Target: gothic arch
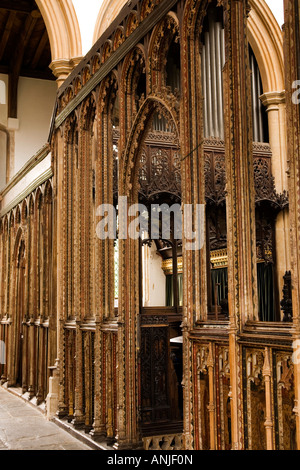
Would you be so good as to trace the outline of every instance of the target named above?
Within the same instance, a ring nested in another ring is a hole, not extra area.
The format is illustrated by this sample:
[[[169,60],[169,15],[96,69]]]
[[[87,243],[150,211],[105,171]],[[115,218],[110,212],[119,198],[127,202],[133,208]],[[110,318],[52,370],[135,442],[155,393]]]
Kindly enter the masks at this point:
[[[151,60],[151,86],[153,87],[166,85],[166,71],[164,67],[166,65],[168,53],[172,41],[179,42],[179,30],[180,30],[178,17],[174,12],[170,11],[153,30],[150,40],[148,55]],[[161,76],[157,73],[161,71]]]
[[[279,26],[272,13],[269,7],[264,0],[250,0],[251,11],[248,20],[248,39],[258,63],[262,80],[264,93],[275,91],[280,92],[284,89],[284,72],[283,49],[283,36]],[[186,3],[185,8],[183,27],[184,36],[195,38],[199,31],[206,11],[207,1],[199,1],[191,0]]]
[[[173,124],[176,135],[179,136],[178,121],[178,117],[176,112],[173,108],[171,103],[167,103],[160,97],[154,95],[147,97],[147,98],[142,105],[136,117],[127,141],[127,145],[125,151],[121,164],[120,175],[122,175],[122,179],[120,179],[120,195],[126,195],[134,193],[135,189],[134,185],[136,178],[136,162],[141,141],[146,134],[149,123],[153,114],[157,109],[168,115],[170,120]]]
[[[46,0],[35,0],[38,6],[45,22],[50,41],[52,56],[52,60],[61,59],[69,59],[81,56],[82,52],[80,28],[72,1],[68,0],[53,0],[50,2]]]
[[[15,263],[15,267],[17,267],[18,264],[20,251],[22,242],[24,242],[24,236],[23,231],[21,227],[19,227],[17,232],[14,245],[13,258],[13,262]]]
[[[147,75],[146,54],[143,45],[138,44],[127,56],[124,61],[121,78],[121,87],[125,96],[126,104],[126,129],[129,130],[132,124],[132,120],[137,113],[138,109],[147,96]],[[140,81],[144,74],[144,82]],[[141,85],[140,90],[139,89],[139,84]]]
[[[116,17],[121,10],[123,6],[127,3],[127,0],[104,0],[100,8],[96,22],[93,39],[94,44],[101,36]]]
[[[262,80],[264,93],[274,91],[280,92],[285,89],[284,82],[283,40],[283,36],[279,26],[272,13],[269,7],[264,0],[250,0],[251,10],[248,21],[248,39],[258,63]]]
[[[47,0],[36,0],[37,5],[43,17],[45,23],[49,38],[51,49],[52,60],[51,67],[55,76],[59,78],[58,84],[65,79],[72,69],[82,55],[82,51],[81,34],[78,21],[72,1],[73,0],[51,0],[51,3]]]

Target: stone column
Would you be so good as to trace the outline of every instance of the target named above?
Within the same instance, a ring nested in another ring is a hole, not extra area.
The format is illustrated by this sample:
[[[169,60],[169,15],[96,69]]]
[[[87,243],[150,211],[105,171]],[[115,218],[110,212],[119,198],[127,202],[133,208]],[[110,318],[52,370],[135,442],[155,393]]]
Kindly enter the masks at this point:
[[[240,349],[238,344],[239,334],[244,323],[248,320],[257,320],[257,284],[255,243],[255,205],[252,138],[252,121],[250,75],[248,59],[247,22],[247,0],[225,0],[224,5],[226,60],[224,71],[224,98],[225,136],[225,150],[227,185],[227,226],[228,248],[228,272],[229,334],[230,379],[231,387],[232,448],[237,450],[243,448],[242,433],[242,403],[240,378],[241,374],[241,364]]]
[[[77,57],[79,58],[67,59],[57,59],[53,61],[52,62],[49,67],[52,71],[55,77],[57,77],[57,82],[58,88],[63,84],[66,79],[78,63],[81,61],[82,57]]]
[[[266,108],[268,114],[269,132],[269,140],[272,152],[272,171],[275,181],[275,186],[277,193],[281,194],[288,189],[287,160],[286,125],[286,116],[285,91],[278,92],[274,91],[265,93],[260,97],[263,104]],[[289,228],[289,219],[287,211],[281,211],[276,218],[276,264],[278,279],[278,288],[279,296],[281,296],[284,282],[283,277],[286,271],[290,270],[290,253],[289,240],[287,235]]]
[[[292,284],[293,316],[293,346],[294,352],[293,356],[295,383],[295,398],[296,432],[297,448],[300,449],[300,419],[298,407],[300,396],[300,195],[300,98],[299,92],[300,68],[300,54],[299,50],[300,32],[299,34],[300,27],[299,23],[300,11],[299,0],[284,0],[285,17],[284,34],[285,77],[287,120],[287,131],[289,175],[289,192],[290,226],[291,262]]]

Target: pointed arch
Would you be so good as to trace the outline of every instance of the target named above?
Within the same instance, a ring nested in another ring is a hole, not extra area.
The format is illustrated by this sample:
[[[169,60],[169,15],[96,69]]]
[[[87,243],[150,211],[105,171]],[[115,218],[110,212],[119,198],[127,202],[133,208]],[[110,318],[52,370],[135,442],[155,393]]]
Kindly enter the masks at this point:
[[[35,0],[43,17],[47,30],[51,47],[52,60],[61,59],[69,59],[78,57],[82,55],[81,35],[78,21],[74,7],[71,0],[51,0],[51,3],[47,0]]]
[[[142,141],[146,134],[154,113],[157,111],[168,117],[174,128],[174,132],[179,139],[178,115],[176,111],[172,108],[171,104],[167,103],[159,97],[153,95],[148,97],[142,105],[136,117],[129,136],[125,150],[124,157],[121,162],[120,175],[120,195],[127,195],[135,191],[136,174],[137,166],[137,160],[138,150]]]
[[[127,0],[104,0],[100,8],[96,22],[93,39],[93,44],[97,41],[105,31],[110,24],[111,24],[123,7],[127,2]]]
[[[13,261],[15,264],[15,266],[17,266],[19,259],[19,255],[20,255],[22,240],[24,244],[24,240],[23,231],[21,227],[19,227],[16,236],[14,246],[13,257]]]
[[[71,0],[36,0],[37,5],[43,17],[49,37],[51,52],[52,62],[50,67],[53,71],[54,75],[58,77],[58,86],[65,79],[82,56],[82,49],[81,34],[79,25],[74,6]]]
[[[264,93],[275,91],[280,91],[284,90],[284,70],[283,47],[283,34],[274,16],[269,7],[264,0],[250,0],[251,11],[248,20],[248,39],[258,63],[262,81]]]

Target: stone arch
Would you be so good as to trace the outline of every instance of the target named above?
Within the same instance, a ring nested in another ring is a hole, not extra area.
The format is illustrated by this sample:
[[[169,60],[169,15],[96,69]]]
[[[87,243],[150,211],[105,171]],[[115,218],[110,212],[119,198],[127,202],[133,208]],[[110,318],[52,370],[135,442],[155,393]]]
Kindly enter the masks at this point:
[[[93,44],[98,40],[108,27],[113,21],[121,10],[123,6],[127,3],[127,0],[104,0],[99,11],[95,27],[93,39]]]
[[[54,74],[58,79],[58,86],[62,83],[82,56],[82,50],[81,35],[78,21],[73,4],[71,0],[51,0],[51,3],[47,0],[36,0],[37,5],[43,17],[49,37],[52,59],[51,68]]]
[[[279,26],[265,0],[250,0],[251,11],[248,20],[248,40],[252,48],[260,70],[264,93],[278,91],[280,92],[284,90],[284,70],[283,47],[283,37]],[[196,37],[197,33],[205,15],[207,0],[202,1],[191,0],[186,3],[183,25],[183,37],[189,36]]]
[[[284,90],[284,70],[283,47],[283,36],[279,26],[272,13],[269,7],[264,0],[250,0],[251,10],[248,21],[248,39],[258,63],[262,80],[264,93],[278,91],[280,92]]]

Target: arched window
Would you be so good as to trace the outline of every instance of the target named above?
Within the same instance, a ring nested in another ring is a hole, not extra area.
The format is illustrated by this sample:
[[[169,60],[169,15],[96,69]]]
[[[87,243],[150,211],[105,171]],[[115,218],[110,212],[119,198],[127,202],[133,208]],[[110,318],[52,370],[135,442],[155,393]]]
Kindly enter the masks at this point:
[[[228,317],[227,233],[226,220],[226,207],[225,186],[226,182],[224,128],[223,73],[223,68],[225,64],[225,34],[223,20],[223,8],[212,2],[207,11],[200,37],[202,107],[205,164],[207,231],[207,274],[208,314],[210,318],[223,319]],[[269,210],[267,226],[262,213],[262,205],[268,207],[269,201],[278,199],[274,185],[271,167],[272,152],[269,146],[268,116],[260,98],[263,93],[261,76],[256,58],[249,44],[249,64],[251,75],[252,118],[253,132],[253,151],[256,201],[257,270],[258,278],[259,319],[263,321],[275,321],[279,319],[279,302],[276,284],[275,234],[276,211]],[[261,253],[261,246],[269,248]]]
[[[204,22],[203,31],[201,37],[201,59],[202,83],[203,105],[203,115],[204,137],[207,138],[212,137],[224,139],[224,115],[222,70],[225,62],[225,45],[223,18],[223,8],[210,7]]]
[[[251,81],[252,103],[253,132],[253,142],[269,142],[269,138],[268,123],[267,113],[260,99],[260,97],[263,93],[261,77],[257,61],[250,45],[249,46],[249,57],[251,73]]]
[[[180,45],[176,37],[172,42],[169,49],[167,58],[166,71],[166,85],[169,86],[174,94],[180,92],[180,87],[181,89],[180,82]]]

